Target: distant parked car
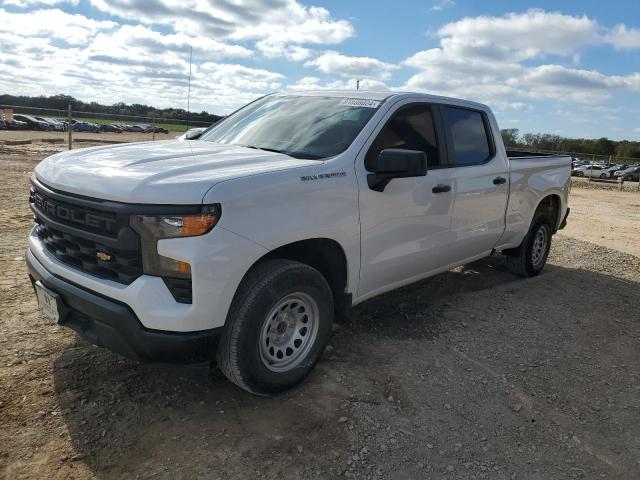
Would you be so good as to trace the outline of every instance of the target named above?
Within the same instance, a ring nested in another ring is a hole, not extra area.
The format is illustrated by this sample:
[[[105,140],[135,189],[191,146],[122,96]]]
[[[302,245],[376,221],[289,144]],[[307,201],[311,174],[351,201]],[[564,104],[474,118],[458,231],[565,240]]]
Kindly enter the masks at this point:
[[[29,128],[28,124],[25,122],[20,121],[13,119],[15,120],[9,121],[5,121],[5,126],[7,130],[25,130]]]
[[[72,125],[72,130],[76,132],[88,132],[99,133],[100,129],[97,125],[85,122],[77,122]]]
[[[51,118],[45,117],[35,117],[36,119],[46,123],[50,126],[50,130],[60,131],[64,131],[66,129],[65,124],[57,120]]]
[[[621,170],[615,172],[614,175],[615,178],[623,177],[627,181],[640,181],[640,166],[631,166],[631,167]]]
[[[23,122],[27,124],[28,128],[35,130],[46,131],[53,130],[53,126],[43,120],[39,120],[35,117],[29,115],[19,114],[14,114],[13,116],[14,120],[18,121]]]
[[[145,128],[143,126],[139,125],[130,125],[127,127],[127,131],[130,132],[144,133],[145,132]]]
[[[580,177],[605,178],[608,178],[609,175],[606,171],[606,167],[602,165],[586,165],[575,168],[572,172],[573,175]]]
[[[608,167],[604,170],[608,173],[608,178],[614,178],[614,174],[616,171],[623,170],[629,167],[629,165],[613,165]]]
[[[99,125],[99,128],[101,132],[103,132],[122,133],[122,129],[115,125],[111,124],[102,124],[104,125]]]
[[[193,128],[188,130],[182,135],[178,137],[177,136],[177,140],[183,141],[186,140],[194,140],[200,137],[202,134],[207,128],[199,127],[197,128]]]
[[[169,132],[168,130],[162,127],[157,127],[156,125],[155,129],[155,133],[161,133],[168,134]]]

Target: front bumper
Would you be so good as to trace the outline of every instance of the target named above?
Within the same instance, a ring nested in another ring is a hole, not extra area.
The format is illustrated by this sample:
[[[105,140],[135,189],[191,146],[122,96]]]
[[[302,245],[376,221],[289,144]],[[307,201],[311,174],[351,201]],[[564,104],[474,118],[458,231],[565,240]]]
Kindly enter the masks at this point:
[[[48,271],[28,249],[26,256],[26,262],[32,282],[39,281],[60,296],[64,306],[59,323],[78,332],[82,338],[94,344],[135,360],[177,363],[195,363],[210,359],[221,328],[191,332],[171,332],[145,328],[131,309],[125,304],[88,290],[68,282]]]
[[[143,326],[148,329],[179,333],[206,330],[223,326],[232,300],[244,274],[258,258],[267,253],[266,249],[217,225],[212,231],[203,236],[160,240],[158,244],[159,253],[164,256],[189,263],[192,267],[192,304],[178,303],[160,277],[141,275],[130,286],[97,277],[64,264],[47,251],[34,229],[29,236],[29,252],[49,273],[70,283],[97,294],[128,306]]]

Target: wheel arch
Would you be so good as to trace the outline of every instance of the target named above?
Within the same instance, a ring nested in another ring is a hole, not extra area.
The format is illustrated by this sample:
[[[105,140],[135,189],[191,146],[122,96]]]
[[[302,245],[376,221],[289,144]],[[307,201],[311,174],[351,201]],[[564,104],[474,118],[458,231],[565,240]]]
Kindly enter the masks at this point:
[[[344,248],[335,240],[328,238],[310,238],[293,242],[276,247],[256,260],[247,273],[257,265],[267,260],[279,258],[297,261],[313,267],[321,273],[327,281],[333,293],[335,309],[340,314],[346,313],[352,304],[352,294],[347,292],[348,282],[348,262]]]
[[[542,198],[538,203],[533,213],[530,224],[534,220],[538,213],[544,213],[549,217],[554,233],[557,231],[561,220],[560,215],[561,215],[562,203],[561,196],[556,193],[549,193]]]

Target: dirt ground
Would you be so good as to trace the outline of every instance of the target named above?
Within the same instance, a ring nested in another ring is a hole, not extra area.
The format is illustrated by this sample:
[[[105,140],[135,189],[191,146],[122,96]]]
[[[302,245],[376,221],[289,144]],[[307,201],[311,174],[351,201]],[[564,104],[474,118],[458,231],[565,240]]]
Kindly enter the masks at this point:
[[[565,229],[561,231],[561,235],[581,239],[640,257],[640,191],[630,192],[585,188],[580,183],[578,188],[573,188],[571,194],[571,206],[570,221]],[[632,183],[633,187],[637,189],[637,183]]]
[[[80,340],[71,332],[40,319],[22,260],[31,219],[27,203],[28,177],[36,162],[59,148],[53,145],[0,146],[2,227],[0,240],[0,477],[8,479],[196,479],[386,478],[391,479],[636,479],[640,470],[640,193],[572,189],[570,226],[554,239],[549,264],[541,276],[523,281],[509,274],[498,255],[372,300],[356,307],[349,321],[338,326],[317,369],[302,386],[272,399],[250,396],[204,368],[137,364]]]

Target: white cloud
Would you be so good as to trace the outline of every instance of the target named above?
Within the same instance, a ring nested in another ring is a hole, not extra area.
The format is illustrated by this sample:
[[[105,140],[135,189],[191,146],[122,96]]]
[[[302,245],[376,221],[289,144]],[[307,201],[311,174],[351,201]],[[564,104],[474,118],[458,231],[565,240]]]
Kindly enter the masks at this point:
[[[456,2],[453,0],[440,0],[430,8],[433,11],[441,11],[452,7],[456,5]]]
[[[3,4],[14,6],[21,8],[25,8],[32,7],[36,5],[40,5],[53,6],[59,4],[78,5],[79,0],[4,0]]]
[[[481,41],[508,48],[521,58],[535,58],[545,54],[569,55],[577,49],[589,45],[596,44],[601,41],[600,28],[596,21],[585,16],[577,17],[535,9],[531,9],[522,14],[510,13],[501,17],[468,17],[456,22],[450,23],[439,29],[437,33],[439,37],[448,37],[466,42]]]
[[[421,51],[404,60],[403,65],[416,69],[416,73],[408,79],[403,88],[471,98],[497,106],[512,105],[523,108],[523,102],[548,98],[567,102],[596,103],[608,98],[616,91],[627,89],[640,89],[640,74],[611,76],[596,71],[569,67],[557,64],[531,65],[536,60],[559,57],[566,62],[580,63],[579,51],[589,45],[606,42],[604,30],[596,21],[585,16],[577,17],[537,10],[530,10],[521,14],[510,13],[501,17],[483,17],[467,18],[445,25],[436,32],[441,41],[439,47]],[[616,32],[623,32],[618,26]]]
[[[616,48],[621,50],[626,49],[640,49],[640,29],[629,28],[623,24],[619,24],[611,30],[607,36],[607,41],[613,45]]]
[[[192,87],[192,106],[225,113],[265,93],[282,88],[285,77],[279,73],[231,63],[215,62],[227,58],[245,58],[252,55],[252,51],[243,46],[218,41],[210,38],[179,33],[164,34],[143,26],[119,25],[114,22],[100,22],[55,10],[44,10],[26,14],[8,14],[0,9],[0,18],[10,18],[11,22],[0,22],[0,68],[4,74],[0,78],[0,90],[16,94],[45,94],[68,93],[84,100],[93,100],[108,104],[120,101],[153,104],[161,107],[185,106],[188,76],[188,45],[194,45],[194,57]],[[16,83],[13,78],[29,78],[35,81]],[[55,23],[47,24],[46,19],[56,19]]]
[[[289,60],[296,61],[302,61],[310,57],[313,50],[297,45],[277,45],[265,40],[263,40],[256,43],[257,48],[265,57],[270,58],[284,57]]]
[[[186,58],[189,53],[189,47],[193,46],[193,56],[200,61],[215,60],[226,58],[244,58],[252,55],[252,51],[239,45],[224,43],[207,37],[186,35],[182,33],[172,34],[163,34],[141,25],[123,25],[116,30],[98,34],[88,48],[93,54],[98,51],[111,56],[121,56],[128,57],[127,53],[137,52],[141,56],[145,56],[150,61],[154,59],[159,60],[168,53],[178,53]]]
[[[27,37],[51,37],[62,40],[72,45],[84,44],[88,39],[99,31],[115,28],[117,24],[111,21],[97,21],[78,14],[69,14],[57,9],[38,10],[26,13],[12,13],[0,8],[0,32],[4,32]]]
[[[398,67],[394,65],[383,62],[374,58],[366,57],[359,57],[347,56],[334,51],[327,52],[316,58],[303,64],[308,67],[312,66],[317,68],[320,71],[327,74],[334,74],[346,77],[357,78],[367,78],[383,80],[389,79],[393,70]]]
[[[249,41],[256,42],[256,47],[267,57],[280,56],[295,60],[307,59],[310,53],[304,45],[337,45],[353,35],[354,30],[350,22],[340,19],[334,19],[326,8],[303,6],[295,0],[247,0],[206,2],[199,0],[90,0],[95,7],[107,13],[127,19],[134,18],[143,23],[150,25],[166,25],[172,27],[176,33],[180,33],[234,41]]]

